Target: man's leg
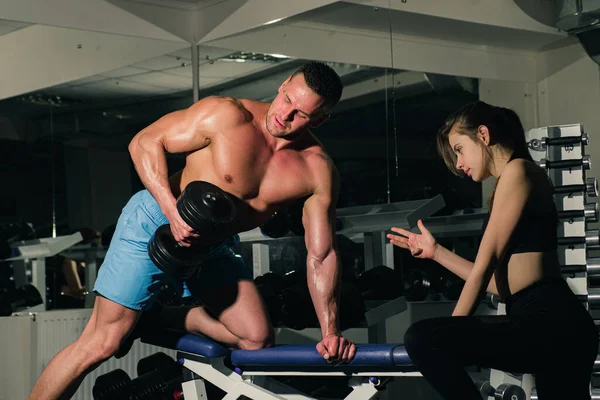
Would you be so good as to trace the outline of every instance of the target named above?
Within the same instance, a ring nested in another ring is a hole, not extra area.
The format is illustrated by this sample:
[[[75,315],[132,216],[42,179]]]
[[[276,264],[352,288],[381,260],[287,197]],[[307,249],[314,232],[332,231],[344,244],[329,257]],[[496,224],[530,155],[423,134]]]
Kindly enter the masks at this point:
[[[227,249],[219,255],[208,260],[202,268],[197,278],[185,282],[192,295],[200,299],[204,307],[199,307],[191,309],[185,319],[185,327],[187,331],[206,335],[217,341],[242,349],[257,349],[271,346],[274,342],[274,332],[261,297],[252,279],[251,274],[241,258],[235,256],[231,250]]]
[[[79,338],[56,355],[47,366],[38,380],[28,399],[50,399],[69,398],[74,394],[85,375],[91,371],[104,361],[112,356],[117,350],[121,342],[133,328],[137,320],[139,312],[127,308],[102,297],[98,296],[95,302],[94,308],[85,329]]]
[[[202,296],[202,300],[205,305],[206,309],[198,307],[191,310],[186,319],[186,329],[190,332],[199,332],[219,341],[241,349],[252,350],[272,346],[274,342],[274,333],[261,298],[253,281],[243,280],[236,283],[223,287],[218,291],[210,292]]]

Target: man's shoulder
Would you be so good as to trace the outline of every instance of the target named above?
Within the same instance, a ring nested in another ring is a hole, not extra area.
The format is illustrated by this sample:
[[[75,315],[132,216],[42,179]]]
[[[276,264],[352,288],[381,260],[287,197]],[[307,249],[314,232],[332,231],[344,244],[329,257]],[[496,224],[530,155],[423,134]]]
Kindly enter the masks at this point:
[[[319,144],[307,149],[303,152],[304,158],[309,170],[313,171],[313,176],[315,176],[319,179],[331,178],[338,175],[338,172],[332,159],[325,150],[319,143]]]
[[[196,115],[205,117],[209,116],[221,121],[226,121],[231,124],[236,124],[248,122],[253,119],[253,113],[246,107],[246,103],[244,100],[231,97],[215,96],[209,96],[195,103],[192,108],[195,112]]]

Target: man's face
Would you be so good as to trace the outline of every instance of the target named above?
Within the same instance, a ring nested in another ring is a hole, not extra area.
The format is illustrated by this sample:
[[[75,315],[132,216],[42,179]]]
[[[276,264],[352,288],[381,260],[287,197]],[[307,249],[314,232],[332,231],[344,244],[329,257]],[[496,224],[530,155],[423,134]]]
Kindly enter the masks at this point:
[[[312,127],[317,126],[327,118],[323,111],[324,99],[313,91],[308,87],[302,74],[298,74],[292,78],[287,80],[279,87],[277,95],[271,104],[267,113],[266,127],[271,135],[280,138],[288,137]]]

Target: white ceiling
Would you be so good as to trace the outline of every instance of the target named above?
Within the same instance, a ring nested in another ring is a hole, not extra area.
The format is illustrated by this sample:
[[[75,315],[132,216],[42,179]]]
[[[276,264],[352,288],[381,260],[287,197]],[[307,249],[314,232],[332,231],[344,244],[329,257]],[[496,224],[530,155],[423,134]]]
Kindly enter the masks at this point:
[[[193,86],[193,74],[190,50],[182,50],[100,74],[91,76],[64,84],[45,89],[44,93],[80,100],[89,100],[97,98],[156,96],[191,90]],[[201,60],[199,70],[199,88],[203,89],[243,77],[249,74],[265,70],[273,66],[276,62],[250,61],[238,62],[226,57],[231,54],[231,50],[213,48],[206,46],[200,46]]]
[[[348,29],[381,36],[390,32],[390,20],[392,34],[436,40],[442,43],[450,41],[468,46],[493,47],[512,51],[535,52],[551,43],[561,40],[564,36],[523,29],[513,29],[465,20],[461,20],[355,4],[341,1],[305,12],[272,25],[280,25],[282,29],[291,24],[318,24],[328,27],[325,35],[334,36],[337,29]],[[86,103],[113,101],[113,99],[129,103],[153,97],[191,91],[192,85],[191,48],[185,48],[180,50],[97,74],[92,74],[84,78],[45,88],[18,96],[22,99],[37,95],[62,97]],[[246,49],[200,45],[199,50],[199,84],[202,91],[227,84],[228,92],[247,97],[263,96],[276,85],[283,70],[274,68],[286,62],[283,58],[265,62],[260,60],[243,62],[231,61],[230,56]],[[215,0],[110,0],[111,4],[131,3],[165,6],[160,9],[182,8],[226,5],[227,1]],[[19,29],[27,29],[30,24],[0,19],[0,35],[8,35]],[[105,16],[121,17],[123,12],[130,16],[131,12],[113,6]],[[349,73],[353,66],[347,63],[340,63],[336,68],[342,73]],[[261,73],[257,81],[250,83],[246,77]],[[306,45],[319,47],[319,43],[307,43]],[[91,0],[99,4],[104,4],[103,0]],[[82,31],[73,29],[73,36]],[[30,2],[41,2],[45,0],[26,0]],[[311,4],[317,4],[319,0],[310,0]],[[72,0],[60,0],[65,4]],[[164,20],[168,21],[170,17],[165,15]],[[139,14],[142,20],[146,16]],[[244,0],[240,4],[250,1]]]
[[[391,24],[391,33],[395,35],[402,35],[455,42],[465,44],[536,52],[562,38],[554,34],[512,29],[503,27],[420,14],[341,2],[309,11],[301,15],[290,18],[288,21],[317,23],[375,32],[389,33]]]
[[[4,35],[17,30],[20,29],[24,28],[31,25],[31,24],[8,20],[0,19],[0,35]]]

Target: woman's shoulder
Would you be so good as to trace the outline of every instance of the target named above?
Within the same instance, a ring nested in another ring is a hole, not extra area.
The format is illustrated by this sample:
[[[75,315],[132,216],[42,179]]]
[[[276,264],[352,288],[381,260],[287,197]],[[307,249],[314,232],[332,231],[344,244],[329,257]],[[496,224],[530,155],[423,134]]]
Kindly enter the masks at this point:
[[[545,169],[536,164],[534,161],[521,158],[518,158],[510,161],[506,166],[502,175],[507,176],[513,179],[525,180],[533,184],[538,183],[548,184],[548,176]]]

